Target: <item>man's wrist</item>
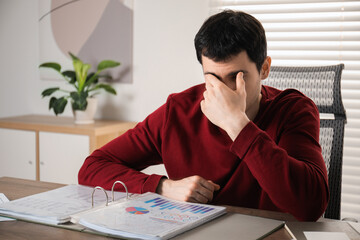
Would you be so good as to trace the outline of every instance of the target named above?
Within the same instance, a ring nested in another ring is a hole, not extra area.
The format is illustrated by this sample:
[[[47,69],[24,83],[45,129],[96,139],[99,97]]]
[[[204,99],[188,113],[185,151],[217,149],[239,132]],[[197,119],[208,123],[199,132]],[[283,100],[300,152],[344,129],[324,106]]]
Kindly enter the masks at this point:
[[[166,178],[164,177],[162,178],[161,178],[158,185],[156,189],[156,193],[160,194],[160,196],[163,192],[164,182],[169,179]]]
[[[232,141],[236,141],[235,140],[242,130],[250,121],[247,117],[246,119],[245,119],[241,121],[236,124],[234,124],[234,126],[230,128],[226,131],[229,136],[232,140]]]

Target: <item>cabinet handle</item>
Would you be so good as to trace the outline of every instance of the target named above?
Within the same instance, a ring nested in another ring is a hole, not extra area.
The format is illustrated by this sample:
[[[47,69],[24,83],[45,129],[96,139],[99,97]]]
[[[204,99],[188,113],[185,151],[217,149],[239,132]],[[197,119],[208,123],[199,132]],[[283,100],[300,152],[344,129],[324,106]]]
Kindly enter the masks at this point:
[[[32,165],[32,161],[27,162],[31,165]]]
[[[41,161],[40,164],[43,165],[44,165],[44,162]]]

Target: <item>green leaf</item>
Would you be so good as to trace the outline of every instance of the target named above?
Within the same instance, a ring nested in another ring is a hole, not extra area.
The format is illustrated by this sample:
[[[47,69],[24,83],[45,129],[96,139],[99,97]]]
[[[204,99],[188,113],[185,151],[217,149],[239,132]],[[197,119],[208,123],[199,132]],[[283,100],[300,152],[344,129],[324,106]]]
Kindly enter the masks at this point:
[[[56,103],[57,98],[56,97],[52,97],[49,102],[49,110],[53,108],[55,101]]]
[[[97,84],[94,89],[91,90],[103,89],[108,92],[115,95],[117,94],[115,89],[109,85],[108,84],[104,84],[100,83],[102,84]]]
[[[86,99],[88,97],[88,93],[86,92],[80,92],[80,93],[75,91],[70,93],[70,97],[75,101],[83,99]]]
[[[73,64],[74,70],[76,74],[77,79],[79,77],[80,77],[81,72],[83,63],[81,62],[83,61],[78,60],[74,59],[76,60],[73,60]]]
[[[85,110],[87,106],[87,101],[88,93],[86,92],[79,92],[81,93],[75,92],[71,92],[70,95],[72,99],[72,106],[73,110]]]
[[[64,110],[67,104],[67,99],[64,97],[62,97],[58,99],[54,97],[50,98],[49,109],[53,109],[55,114],[57,115],[63,113]]]
[[[83,90],[85,86],[86,81],[88,73],[88,71],[91,67],[91,65],[89,64],[83,64],[80,75],[81,75],[80,82],[78,78],[78,85],[79,91],[83,91]]]
[[[54,87],[56,88],[50,88],[46,89],[41,93],[42,97],[49,96],[60,89],[59,87]]]
[[[64,110],[67,104],[67,99],[66,99],[63,97],[62,97],[58,99],[55,103],[53,108],[56,115],[60,114],[58,113],[63,113]]]
[[[94,83],[98,83],[98,78],[100,78],[96,75],[95,74],[94,72],[93,72],[89,74],[86,79],[84,87],[85,86],[89,86]]]
[[[70,52],[68,52],[71,57],[73,61],[76,60],[81,60],[79,58]]]
[[[90,64],[83,64],[82,69],[82,75],[85,80],[86,80],[86,78],[88,74],[88,70],[90,70],[91,66]]]
[[[71,70],[67,70],[67,71],[62,72],[63,75],[69,78],[70,78],[70,79],[69,83],[74,84],[76,81],[76,76],[75,72]]]
[[[98,72],[90,76],[89,77],[86,81],[87,81],[85,85],[90,86],[92,84],[94,84],[98,82],[98,80],[99,76],[98,78]]]
[[[116,67],[120,65],[120,63],[112,60],[104,60],[100,62],[97,67],[98,72],[103,71],[104,69]]]
[[[39,68],[43,67],[44,68],[51,68],[57,71],[58,72],[62,71],[61,70],[61,65],[55,62],[48,62],[44,63],[40,65],[39,64]]]

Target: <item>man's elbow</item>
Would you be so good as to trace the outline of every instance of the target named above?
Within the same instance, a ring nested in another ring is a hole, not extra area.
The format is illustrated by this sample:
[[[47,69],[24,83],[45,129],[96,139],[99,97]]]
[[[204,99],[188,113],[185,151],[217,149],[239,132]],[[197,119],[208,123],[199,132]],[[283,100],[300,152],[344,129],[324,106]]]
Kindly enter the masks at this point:
[[[316,221],[323,215],[326,210],[328,204],[329,198],[329,194],[327,190],[328,189],[321,191],[320,190],[318,195],[314,198],[309,198],[303,206],[301,211],[297,211],[297,215],[294,217],[298,219],[296,220],[303,221]]]
[[[90,157],[87,157],[84,162],[80,169],[79,168],[78,177],[78,183],[82,185],[91,185],[90,182],[90,176],[89,169],[88,169],[90,166]]]

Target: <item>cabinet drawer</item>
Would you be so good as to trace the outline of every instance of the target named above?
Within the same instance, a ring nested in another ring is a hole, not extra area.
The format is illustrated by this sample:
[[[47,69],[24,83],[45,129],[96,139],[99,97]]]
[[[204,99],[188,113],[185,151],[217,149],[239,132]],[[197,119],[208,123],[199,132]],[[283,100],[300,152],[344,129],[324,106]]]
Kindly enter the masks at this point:
[[[33,131],[17,130],[0,128],[0,177],[3,176],[22,178],[34,180],[36,179],[36,133]]]
[[[89,154],[89,136],[83,135],[59,133],[47,132],[39,132],[39,144],[40,174],[40,180],[43,181],[54,182],[66,184],[74,184],[78,183],[77,174],[85,159]]]

